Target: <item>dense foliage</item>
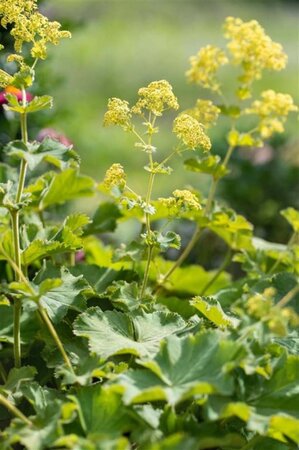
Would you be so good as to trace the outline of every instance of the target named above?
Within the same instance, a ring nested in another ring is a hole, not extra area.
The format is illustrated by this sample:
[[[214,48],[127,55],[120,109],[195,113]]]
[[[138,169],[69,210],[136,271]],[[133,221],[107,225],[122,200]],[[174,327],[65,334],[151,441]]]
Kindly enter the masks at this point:
[[[285,67],[287,58],[280,44],[273,42],[258,23],[229,17],[224,26],[229,51],[208,45],[191,58],[187,79],[218,96],[219,102],[199,98],[188,110],[176,113],[171,129],[178,141],[162,161],[156,144],[160,116],[179,110],[179,102],[167,80],[154,81],[139,90],[135,106],[119,98],[110,98],[104,120],[104,126],[116,125],[136,137],[136,151],[144,152],[148,182],[145,194],[136,192],[129,185],[124,168],[118,162],[112,165],[100,184],[79,172],[79,156],[70,146],[48,137],[41,141],[28,140],[27,119],[31,114],[51,107],[52,99],[47,95],[28,98],[26,90],[33,84],[36,64],[47,57],[47,45],[70,35],[56,22],[51,22],[38,12],[35,1],[5,0],[0,5],[1,25],[9,26],[15,41],[15,54],[9,55],[9,71],[0,70],[0,84],[6,91],[4,108],[21,121],[21,139],[8,142],[0,174],[0,259],[1,273],[0,322],[1,356],[0,417],[1,421],[0,448],[4,450],[23,448],[30,450],[57,449],[92,450],[240,449],[271,450],[297,449],[299,442],[299,357],[298,353],[299,297],[299,212],[288,206],[281,212],[290,227],[290,239],[285,245],[254,238],[252,225],[241,215],[216,200],[217,186],[229,171],[229,161],[235,149],[242,147],[249,151],[265,146],[265,141],[275,133],[282,133],[288,114],[297,109],[289,95],[268,89],[252,100],[252,84],[263,75],[264,70],[280,70]],[[185,156],[185,170],[209,175],[211,183],[208,199],[194,188],[178,187],[170,197],[152,199],[153,183],[171,174],[171,158]],[[218,270],[208,271],[198,265],[186,265],[189,255],[207,229],[224,241],[227,253]],[[71,200],[96,195],[99,191],[110,196],[108,201],[101,201],[92,218],[77,212],[61,217]],[[221,158],[213,148],[208,132],[220,118],[230,123],[225,157]],[[222,64],[238,67],[235,98],[228,100],[222,91],[219,74]],[[111,232],[119,232],[123,221],[129,221],[137,232],[132,242],[121,238],[123,243],[115,249]],[[182,247],[178,228],[187,224],[194,227],[192,239]],[[240,275],[235,281],[226,270],[232,260],[238,266]],[[167,258],[174,248],[180,254],[174,262]],[[23,44],[27,46],[29,57],[24,59],[21,53]]]

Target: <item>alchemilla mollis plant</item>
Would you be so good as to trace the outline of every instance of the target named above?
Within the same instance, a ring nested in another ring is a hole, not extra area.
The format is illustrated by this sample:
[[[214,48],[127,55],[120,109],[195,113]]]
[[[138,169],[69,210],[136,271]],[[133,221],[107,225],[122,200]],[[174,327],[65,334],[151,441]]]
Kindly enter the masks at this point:
[[[48,137],[38,143],[28,136],[27,122],[32,114],[51,107],[52,99],[46,95],[28,99],[27,90],[34,89],[35,69],[47,56],[47,47],[71,36],[56,22],[51,22],[39,12],[35,0],[2,0],[0,6],[1,25],[9,29],[15,44],[15,54],[7,54],[8,70],[0,70],[0,85],[6,89],[7,109],[20,122],[20,139],[7,143],[0,173],[0,255],[1,281],[0,304],[0,414],[1,422],[0,449],[149,450],[223,450],[284,450],[299,447],[299,306],[299,212],[287,205],[282,214],[290,226],[290,239],[284,246],[253,237],[253,226],[243,217],[217,199],[217,189],[230,171],[230,160],[236,149],[261,147],[272,135],[283,132],[288,115],[298,110],[289,94],[268,89],[254,97],[253,86],[267,71],[279,71],[285,69],[287,58],[280,44],[273,42],[258,22],[228,17],[224,24],[225,49],[209,45],[191,57],[186,79],[199,86],[199,98],[186,110],[181,110],[173,88],[166,80],[154,81],[138,90],[135,105],[118,98],[110,98],[104,118],[104,126],[118,126],[135,137],[135,150],[144,153],[145,189],[137,193],[131,186],[124,168],[116,160],[107,171],[103,181],[97,182],[79,172],[80,159],[72,148]],[[207,198],[194,187],[175,186],[171,196],[153,198],[153,185],[172,173],[171,162],[178,156],[183,160],[185,169],[205,176],[210,187]],[[198,265],[189,263],[189,254],[207,229],[224,240],[228,252],[217,270],[210,272]],[[131,242],[118,238],[119,246],[103,244],[102,233],[118,232],[117,223],[133,220],[139,224],[139,231]],[[100,191],[110,197],[101,202],[92,217],[72,211],[68,203],[80,197],[94,195]],[[209,132],[221,119],[229,124],[226,155],[218,156]],[[173,148],[165,155],[156,143],[159,128],[172,122]],[[222,66],[229,66],[236,77],[232,83],[235,92],[223,92],[221,81]],[[193,224],[193,234],[189,242],[182,246],[177,223]],[[232,260],[239,265],[242,276],[234,281],[226,270]],[[175,262],[167,257],[173,247],[179,255]]]

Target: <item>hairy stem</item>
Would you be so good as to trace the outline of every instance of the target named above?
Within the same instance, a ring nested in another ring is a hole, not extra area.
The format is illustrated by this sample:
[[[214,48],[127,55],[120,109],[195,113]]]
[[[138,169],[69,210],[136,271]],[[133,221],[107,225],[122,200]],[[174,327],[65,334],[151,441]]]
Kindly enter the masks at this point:
[[[28,418],[24,416],[22,412],[15,406],[6,398],[1,394],[0,395],[0,404],[1,404],[7,409],[15,416],[17,417],[25,423],[26,425],[30,426],[34,425],[33,424]]]
[[[60,339],[50,319],[49,318],[47,313],[45,309],[39,303],[38,308],[38,310],[41,317],[47,327],[61,354],[67,366],[71,371],[73,374],[75,373],[73,367],[71,363]]]

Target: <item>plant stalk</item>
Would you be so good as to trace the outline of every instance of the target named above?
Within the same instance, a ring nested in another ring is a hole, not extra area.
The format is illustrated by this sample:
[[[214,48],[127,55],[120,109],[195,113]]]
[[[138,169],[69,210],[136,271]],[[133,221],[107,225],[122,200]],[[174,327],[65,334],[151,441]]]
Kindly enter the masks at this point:
[[[165,282],[173,273],[186,259],[189,255],[195,245],[200,237],[203,230],[197,225],[189,243],[181,254],[179,258],[175,261],[173,265],[163,277],[161,282],[156,291],[156,293],[159,291]],[[217,188],[219,182],[219,178],[213,178],[212,183],[210,189],[207,201],[204,212],[204,215],[208,215],[210,212]],[[225,168],[226,167],[231,157],[233,151],[235,147],[230,145],[227,152],[222,164]]]
[[[1,394],[0,395],[0,404],[1,404],[9,410],[13,415],[17,417],[25,423],[26,425],[30,426],[34,425],[33,424],[27,417],[23,415],[23,413],[6,398]]]
[[[229,249],[226,254],[224,259],[221,265],[218,269],[214,275],[210,280],[204,287],[200,293],[201,296],[205,294],[206,292],[214,283],[219,277],[221,274],[226,268],[230,262],[231,260],[232,254],[231,249]]]
[[[20,167],[19,179],[15,201],[18,209],[11,212],[12,229],[14,246],[14,257],[16,266],[19,270],[15,270],[15,277],[17,281],[21,281],[20,277],[21,267],[21,254],[19,228],[19,211],[18,204],[21,200],[25,182],[27,167],[27,162],[22,159]],[[21,345],[20,326],[22,305],[20,299],[16,299],[14,305],[14,315],[13,319],[14,323],[13,327],[14,343],[14,355],[15,367],[19,368],[21,365]],[[26,145],[28,141],[27,120],[27,113],[20,114],[21,132],[21,138]],[[27,102],[25,89],[22,89],[22,101],[24,108]]]
[[[38,306],[38,310],[41,317],[47,327],[61,354],[67,366],[74,375],[75,373],[73,367],[66,352],[60,339],[50,319],[49,318],[47,313],[40,303]]]

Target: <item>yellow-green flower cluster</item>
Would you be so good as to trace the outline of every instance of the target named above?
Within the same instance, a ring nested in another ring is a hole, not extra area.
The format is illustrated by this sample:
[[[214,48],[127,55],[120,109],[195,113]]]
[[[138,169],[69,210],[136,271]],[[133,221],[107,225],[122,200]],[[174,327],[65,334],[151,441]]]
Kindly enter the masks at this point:
[[[292,97],[288,94],[278,93],[272,90],[262,91],[261,100],[254,101],[250,107],[245,110],[245,114],[254,114],[259,116],[260,120],[258,127],[260,133],[263,138],[269,138],[274,132],[281,133],[285,130],[283,125],[290,111],[297,111],[298,107],[294,105]]]
[[[128,102],[124,100],[117,98],[112,98],[108,100],[108,109],[104,116],[104,126],[118,125],[126,129],[130,128],[131,113]]]
[[[174,120],[173,131],[176,135],[188,148],[193,149],[198,147],[202,147],[204,151],[209,151],[211,147],[211,142],[208,136],[205,134],[203,126],[193,117],[188,114],[184,113],[181,114]]]
[[[188,211],[197,211],[201,209],[201,206],[199,202],[198,198],[194,193],[189,190],[175,190],[172,194],[173,196],[166,198],[159,198],[158,200],[159,204],[166,208],[167,208],[169,216],[178,216],[180,213]]]
[[[177,110],[179,107],[178,101],[173,92],[172,87],[168,81],[164,80],[150,82],[148,86],[139,89],[138,94],[140,98],[132,109],[132,112],[136,114],[142,114],[144,109],[149,111],[157,116],[161,116],[163,112],[167,109],[173,109]]]
[[[186,110],[185,113],[191,116],[203,125],[208,128],[215,124],[218,118],[220,111],[218,107],[214,105],[212,101],[199,99],[196,102],[196,107]]]
[[[233,63],[242,65],[243,73],[240,79],[245,85],[249,85],[253,81],[260,78],[263,69],[268,69],[277,71],[285,68],[287,60],[287,56],[284,52],[282,46],[278,43],[272,41],[258,22],[254,20],[247,22],[243,22],[240,18],[228,17],[224,24],[225,36],[229,41],[227,45],[233,57]]]
[[[299,324],[299,316],[291,307],[280,308],[275,305],[274,298],[276,291],[272,288],[266,288],[263,293],[256,293],[247,300],[247,309],[249,314],[258,319],[260,319],[267,323],[270,330],[277,335],[284,336],[288,334],[288,326],[296,328]]]
[[[187,209],[194,209],[196,210],[201,209],[201,206],[196,195],[189,190],[176,190],[172,193],[179,207],[183,207]]]
[[[10,34],[15,38],[15,49],[18,53],[22,51],[23,43],[32,43],[31,54],[32,57],[41,59],[45,59],[47,55],[47,44],[50,43],[57,45],[61,38],[70,37],[70,33],[67,31],[61,30],[61,24],[55,21],[51,22],[37,10],[37,4],[36,0],[1,0],[0,9],[1,25],[6,28],[9,24],[11,28]]]
[[[122,165],[118,163],[114,163],[106,172],[105,177],[103,183],[103,187],[108,190],[110,190],[114,187],[118,187],[122,189],[125,187],[126,183],[126,174],[124,170]]]
[[[216,77],[216,73],[221,66],[228,63],[228,59],[224,51],[219,48],[214,46],[209,45],[199,50],[198,54],[191,57],[190,60],[191,67],[186,73],[187,78],[190,82],[198,84],[204,87],[204,88],[208,88],[214,91],[219,91],[220,85]]]

